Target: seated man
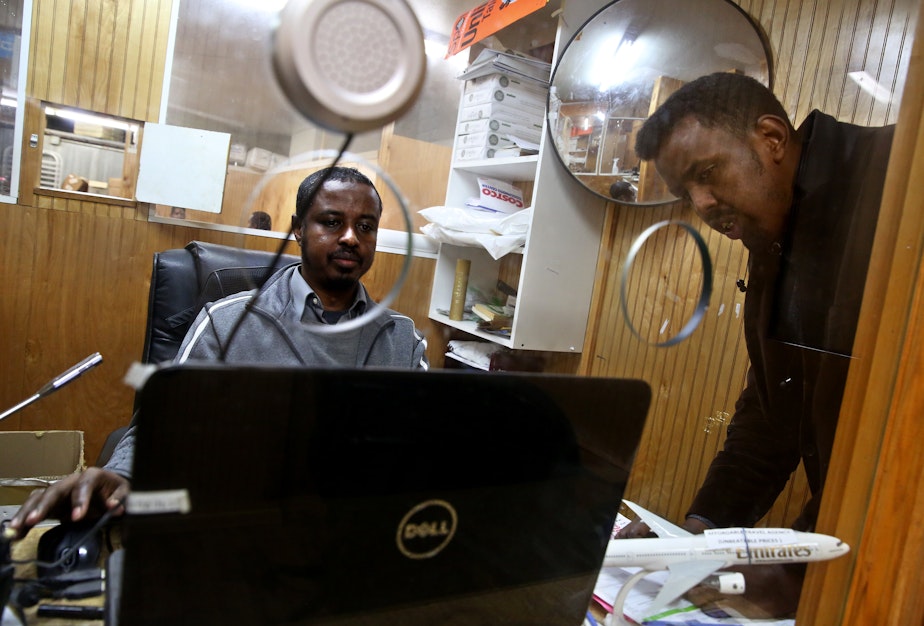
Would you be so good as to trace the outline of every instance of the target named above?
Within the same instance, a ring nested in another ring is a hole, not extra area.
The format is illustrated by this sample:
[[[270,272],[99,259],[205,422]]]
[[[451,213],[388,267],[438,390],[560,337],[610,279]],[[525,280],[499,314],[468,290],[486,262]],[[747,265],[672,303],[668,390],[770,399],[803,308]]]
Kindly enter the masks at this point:
[[[302,182],[297,193],[293,230],[301,255],[301,263],[284,268],[271,277],[262,290],[238,293],[207,305],[191,325],[174,362],[193,360],[217,360],[235,364],[259,363],[296,366],[395,367],[427,370],[426,342],[409,317],[375,305],[360,280],[373,264],[382,202],[372,182],[355,168],[333,167],[313,173]],[[129,493],[134,445],[134,427],[124,435],[105,468],[89,468],[32,493],[9,523],[20,537],[46,517],[76,521],[112,509],[121,514],[121,503]],[[365,314],[369,317],[338,329],[331,325],[346,324]]]

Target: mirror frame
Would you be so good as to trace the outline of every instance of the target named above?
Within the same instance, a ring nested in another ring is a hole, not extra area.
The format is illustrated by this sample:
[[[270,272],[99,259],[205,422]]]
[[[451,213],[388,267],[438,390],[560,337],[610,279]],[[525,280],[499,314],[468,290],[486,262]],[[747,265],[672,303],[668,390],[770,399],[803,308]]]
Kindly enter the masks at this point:
[[[667,190],[653,164],[643,161],[623,171],[616,170],[621,157],[613,159],[612,174],[602,174],[598,161],[602,158],[609,127],[615,119],[615,132],[625,135],[627,144],[654,109],[682,84],[704,74],[725,69],[736,69],[755,77],[772,89],[774,76],[773,59],[769,39],[758,23],[742,8],[730,0],[711,0],[719,9],[735,11],[753,31],[754,45],[745,48],[745,52],[754,52],[760,47],[763,57],[749,65],[758,65],[762,70],[759,74],[734,66],[733,62],[721,67],[711,59],[707,61],[708,67],[704,72],[702,63],[671,63],[650,66],[660,74],[654,79],[648,100],[639,99],[619,107],[623,113],[632,108],[631,114],[613,115],[612,103],[601,121],[599,134],[596,124],[578,130],[577,138],[582,135],[588,137],[585,159],[589,159],[594,136],[599,137],[594,172],[585,172],[589,176],[607,176],[602,185],[592,186],[580,176],[583,172],[576,171],[568,164],[573,160],[562,153],[566,150],[560,143],[563,130],[559,128],[560,121],[570,117],[562,114],[561,110],[569,105],[586,104],[583,100],[562,101],[559,87],[575,85],[573,70],[567,63],[568,55],[582,49],[577,44],[585,41],[588,35],[606,32],[605,28],[612,22],[618,22],[615,34],[623,22],[630,22],[620,35],[620,41],[613,53],[614,57],[625,41],[632,45],[644,30],[645,24],[638,26],[638,32],[631,33],[633,12],[626,12],[630,19],[612,19],[620,14],[619,5],[634,4],[642,0],[613,0],[598,10],[577,29],[562,50],[552,73],[547,103],[548,121],[548,140],[559,163],[580,185],[595,195],[617,204],[631,206],[662,206],[679,200]],[[613,189],[619,181],[626,183],[630,197],[616,197]],[[562,75],[570,79],[569,85],[555,84]],[[641,189],[651,199],[635,200]],[[611,158],[617,153],[618,140],[612,143]],[[626,146],[621,155],[630,151],[634,157],[634,147]],[[727,54],[716,53],[715,58],[732,58]],[[644,63],[635,63],[635,67],[649,69]],[[614,90],[610,90],[602,93],[612,96]],[[647,109],[647,116],[640,113],[641,109]],[[751,40],[752,34],[750,30],[745,34]],[[677,70],[675,75],[665,69]],[[558,72],[570,72],[567,76]],[[596,33],[587,31],[595,28]],[[604,193],[603,186],[610,192]],[[592,88],[592,83],[584,83]]]

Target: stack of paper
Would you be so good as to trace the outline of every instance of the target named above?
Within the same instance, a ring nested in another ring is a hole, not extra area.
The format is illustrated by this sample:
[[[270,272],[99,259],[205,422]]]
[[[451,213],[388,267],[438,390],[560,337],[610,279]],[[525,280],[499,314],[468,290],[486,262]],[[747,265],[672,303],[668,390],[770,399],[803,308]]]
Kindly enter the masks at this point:
[[[634,585],[627,595],[625,602],[622,607],[623,615],[638,624],[665,626],[745,626],[751,624],[759,624],[763,626],[795,626],[795,619],[775,619],[771,618],[754,620],[731,614],[718,607],[703,609],[696,606],[684,598],[677,599],[669,604],[656,616],[649,615],[645,610],[649,607],[669,574],[665,570],[652,572]],[[600,572],[594,591],[594,600],[610,614],[614,609],[612,603],[623,586],[640,568],[604,567]]]
[[[465,80],[472,79],[499,72],[510,76],[537,83],[547,88],[551,72],[551,64],[515,51],[502,51],[491,49],[485,49],[478,56],[457,78]]]
[[[448,342],[446,356],[475,368],[487,371],[490,369],[490,365],[491,357],[494,353],[503,349],[500,345],[494,343],[474,341],[452,340]]]

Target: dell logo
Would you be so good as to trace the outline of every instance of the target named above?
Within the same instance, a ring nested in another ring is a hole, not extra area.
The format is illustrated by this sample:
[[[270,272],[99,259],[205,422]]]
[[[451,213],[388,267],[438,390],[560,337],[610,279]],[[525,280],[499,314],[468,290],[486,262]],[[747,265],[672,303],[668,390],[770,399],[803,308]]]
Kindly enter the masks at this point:
[[[447,537],[450,533],[450,529],[445,519],[438,522],[426,522],[419,524],[407,523],[404,528],[404,539],[407,540],[409,539],[440,536]]]
[[[396,539],[399,551],[410,559],[421,559],[433,557],[445,548],[451,540],[455,532],[457,524],[457,513],[450,503],[442,500],[428,500],[414,506],[402,519],[398,526]]]

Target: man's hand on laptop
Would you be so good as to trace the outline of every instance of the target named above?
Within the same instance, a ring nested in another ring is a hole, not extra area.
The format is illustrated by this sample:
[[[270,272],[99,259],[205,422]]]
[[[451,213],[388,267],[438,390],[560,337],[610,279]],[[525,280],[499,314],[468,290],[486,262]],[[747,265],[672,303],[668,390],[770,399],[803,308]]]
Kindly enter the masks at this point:
[[[114,514],[121,514],[124,509],[122,503],[130,491],[130,482],[121,475],[100,468],[90,467],[84,471],[75,473],[54,483],[46,488],[34,490],[20,508],[11,520],[9,526],[16,531],[19,538],[24,537],[32,527],[47,518],[54,518],[63,521],[78,521],[88,516],[97,517],[112,509]]]

